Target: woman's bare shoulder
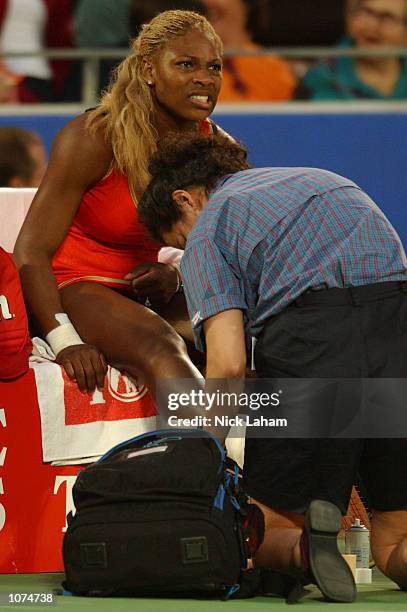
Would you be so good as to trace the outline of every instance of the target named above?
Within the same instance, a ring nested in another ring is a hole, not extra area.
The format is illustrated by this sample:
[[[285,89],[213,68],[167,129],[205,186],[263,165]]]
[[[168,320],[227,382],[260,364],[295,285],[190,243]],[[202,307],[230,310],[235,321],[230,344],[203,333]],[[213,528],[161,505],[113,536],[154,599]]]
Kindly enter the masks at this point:
[[[111,166],[113,156],[111,147],[106,139],[102,130],[90,131],[87,125],[87,114],[85,113],[68,122],[60,131],[57,135],[53,143],[51,154],[50,163],[51,168],[56,164],[59,168],[73,172],[80,176],[86,175],[91,182],[104,176]]]

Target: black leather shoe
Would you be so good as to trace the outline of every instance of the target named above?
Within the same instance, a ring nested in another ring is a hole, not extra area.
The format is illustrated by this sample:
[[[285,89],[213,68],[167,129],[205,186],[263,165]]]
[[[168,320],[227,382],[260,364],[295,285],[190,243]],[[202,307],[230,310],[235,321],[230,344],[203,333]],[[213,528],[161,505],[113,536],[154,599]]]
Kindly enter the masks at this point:
[[[335,505],[327,501],[319,500],[313,500],[310,505],[306,515],[304,528],[300,543],[303,567],[303,584],[315,583],[328,601],[350,603],[355,600],[357,592],[352,572],[338,549],[337,542],[337,537],[341,527],[341,513]]]

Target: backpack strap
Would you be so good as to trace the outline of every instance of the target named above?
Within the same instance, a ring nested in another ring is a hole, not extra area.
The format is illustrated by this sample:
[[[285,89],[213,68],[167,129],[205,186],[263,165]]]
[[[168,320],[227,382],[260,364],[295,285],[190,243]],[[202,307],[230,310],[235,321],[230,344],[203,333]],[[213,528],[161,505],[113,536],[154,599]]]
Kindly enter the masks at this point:
[[[225,451],[218,438],[209,432],[199,429],[174,429],[166,429],[151,431],[129,439],[116,445],[104,454],[96,463],[100,463],[121,451],[127,448],[141,448],[156,445],[163,443],[167,440],[181,439],[187,437],[191,437],[211,439],[214,441],[219,451],[222,462],[226,459]]]

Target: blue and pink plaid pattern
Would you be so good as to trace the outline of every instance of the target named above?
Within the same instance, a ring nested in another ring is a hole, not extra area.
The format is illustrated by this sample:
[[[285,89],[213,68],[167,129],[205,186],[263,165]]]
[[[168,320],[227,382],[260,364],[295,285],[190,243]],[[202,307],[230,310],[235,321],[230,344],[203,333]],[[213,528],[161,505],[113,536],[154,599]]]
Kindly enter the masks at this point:
[[[198,348],[204,348],[202,321],[227,309],[241,309],[244,313],[247,336],[257,336],[268,318],[278,313],[309,288],[349,287],[372,283],[407,279],[407,259],[399,238],[387,218],[371,199],[350,180],[327,171],[309,168],[258,168],[227,176],[211,194],[206,206],[189,235],[181,266],[190,316],[193,322],[195,337]]]

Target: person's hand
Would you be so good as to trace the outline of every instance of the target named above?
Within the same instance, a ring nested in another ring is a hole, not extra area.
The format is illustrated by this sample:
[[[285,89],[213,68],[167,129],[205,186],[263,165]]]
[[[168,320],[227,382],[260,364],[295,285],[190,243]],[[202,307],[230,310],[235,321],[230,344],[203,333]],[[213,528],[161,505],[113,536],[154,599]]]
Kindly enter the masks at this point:
[[[63,366],[69,378],[77,382],[80,391],[94,393],[96,386],[99,390],[103,390],[104,380],[107,370],[107,365],[104,355],[95,347],[88,344],[80,344],[67,347],[60,351],[56,357],[56,362]]]
[[[133,291],[137,299],[142,303],[153,304],[168,303],[177,291],[180,285],[180,279],[178,270],[173,265],[156,262],[147,262],[138,266],[125,276],[125,280],[131,280]]]

